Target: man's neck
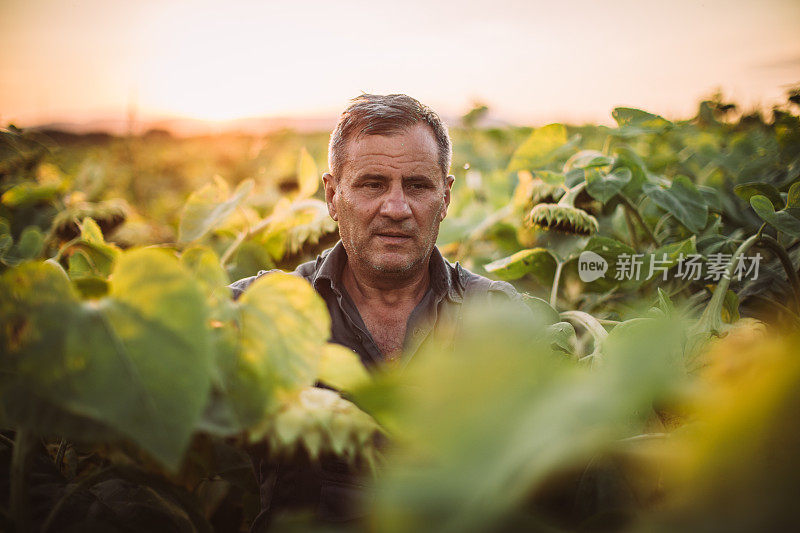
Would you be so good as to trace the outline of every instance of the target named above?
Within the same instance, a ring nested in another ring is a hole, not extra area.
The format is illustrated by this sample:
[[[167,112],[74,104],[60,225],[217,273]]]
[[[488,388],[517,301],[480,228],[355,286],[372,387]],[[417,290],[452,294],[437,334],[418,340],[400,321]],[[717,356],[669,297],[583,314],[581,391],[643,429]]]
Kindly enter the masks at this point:
[[[429,260],[416,274],[400,279],[382,279],[360,273],[348,260],[345,264],[342,274],[342,280],[347,291],[357,304],[362,303],[372,306],[393,307],[400,304],[412,302],[416,305],[422,298],[430,285]]]

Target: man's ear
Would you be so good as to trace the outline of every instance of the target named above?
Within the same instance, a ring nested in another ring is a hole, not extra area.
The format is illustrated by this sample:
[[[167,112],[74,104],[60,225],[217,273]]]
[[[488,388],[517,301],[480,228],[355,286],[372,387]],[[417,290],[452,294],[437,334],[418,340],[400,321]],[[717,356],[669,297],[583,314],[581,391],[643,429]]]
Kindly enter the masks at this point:
[[[336,179],[329,173],[324,173],[322,177],[325,193],[325,197],[330,217],[335,221],[338,221],[335,203],[336,197]]]
[[[448,175],[445,181],[444,202],[444,206],[441,212],[440,217],[440,221],[446,217],[448,207],[450,203],[451,197],[451,191],[455,178],[456,177],[452,175]]]

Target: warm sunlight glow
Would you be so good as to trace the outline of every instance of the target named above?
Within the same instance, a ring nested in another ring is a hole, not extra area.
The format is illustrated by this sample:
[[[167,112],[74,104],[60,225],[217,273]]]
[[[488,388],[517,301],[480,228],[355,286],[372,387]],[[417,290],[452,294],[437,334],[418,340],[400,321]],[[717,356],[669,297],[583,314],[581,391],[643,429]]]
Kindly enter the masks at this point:
[[[106,118],[124,121],[130,109],[140,118],[179,117],[214,120],[277,116],[334,117],[347,100],[363,92],[404,92],[419,98],[447,116],[460,116],[475,99],[488,103],[495,117],[506,122],[537,124],[556,121],[610,121],[609,110],[618,105],[639,107],[677,118],[694,112],[697,100],[718,89],[744,107],[769,106],[784,100],[787,87],[800,82],[800,3],[795,0],[765,0],[761,3],[676,0],[672,2],[636,0],[547,2],[506,0],[374,2],[367,4],[358,0],[291,2],[176,0],[132,2],[37,0],[3,0],[0,9],[0,113],[0,120],[26,124]]]
[[[189,16],[183,12],[183,23],[155,32],[164,36],[143,68],[141,83],[142,91],[141,100],[150,107],[179,115],[208,120],[227,120],[280,112],[282,106],[275,103],[281,94],[280,84],[285,84],[285,71],[282,81],[274,78],[274,71],[259,61],[259,44],[252,34],[244,33],[235,24],[227,24],[210,13],[195,13]],[[162,18],[161,23],[171,22]]]

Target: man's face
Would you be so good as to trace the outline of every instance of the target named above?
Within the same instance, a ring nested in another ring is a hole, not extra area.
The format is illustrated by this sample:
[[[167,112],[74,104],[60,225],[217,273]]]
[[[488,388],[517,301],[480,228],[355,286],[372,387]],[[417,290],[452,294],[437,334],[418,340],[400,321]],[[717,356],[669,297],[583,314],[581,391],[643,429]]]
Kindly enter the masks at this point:
[[[339,223],[340,235],[349,260],[362,270],[380,278],[401,278],[410,276],[427,266],[427,261],[437,239],[439,225],[446,215],[453,177],[443,178],[438,162],[438,149],[433,133],[427,125],[419,124],[391,136],[369,135],[350,140],[346,147],[346,159],[339,176],[334,177],[327,173],[323,178],[330,215]]]

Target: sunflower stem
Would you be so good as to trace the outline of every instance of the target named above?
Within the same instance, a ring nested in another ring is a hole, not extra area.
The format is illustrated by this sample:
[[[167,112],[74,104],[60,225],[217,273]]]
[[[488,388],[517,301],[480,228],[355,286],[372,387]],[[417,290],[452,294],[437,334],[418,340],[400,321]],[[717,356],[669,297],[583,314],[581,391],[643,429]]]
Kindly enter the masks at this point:
[[[550,303],[551,307],[555,308],[556,306],[558,292],[560,281],[561,274],[564,263],[561,261],[557,261],[557,263],[552,285],[550,299]]]
[[[794,299],[794,312],[800,312],[800,280],[791,260],[783,246],[775,239],[768,235],[758,233],[758,244],[768,249],[777,255],[787,275],[788,280],[792,288]]]
[[[632,248],[633,247],[635,251],[639,248],[638,241],[636,234],[636,229],[634,226],[632,218],[628,209],[624,209],[624,213],[626,225],[630,235]]]
[[[575,200],[580,193],[586,186],[586,182],[584,181],[570,188],[559,201],[557,205],[562,206],[574,207]]]
[[[698,323],[705,327],[706,323],[709,332],[715,334],[719,333],[722,325],[721,314],[724,298],[727,293],[736,264],[740,256],[744,254],[754,245],[758,242],[759,237],[757,233],[747,239],[736,249],[724,274],[715,288],[712,297],[700,318]]]

